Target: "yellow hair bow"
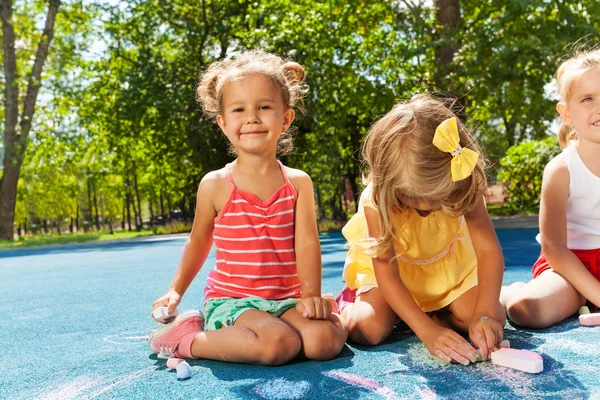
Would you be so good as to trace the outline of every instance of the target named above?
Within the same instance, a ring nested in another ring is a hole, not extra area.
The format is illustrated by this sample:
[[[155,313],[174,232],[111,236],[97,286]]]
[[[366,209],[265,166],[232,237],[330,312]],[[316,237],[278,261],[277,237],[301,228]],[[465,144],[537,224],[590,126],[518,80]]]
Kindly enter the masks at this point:
[[[463,148],[460,144],[460,139],[458,131],[457,122],[455,116],[442,122],[437,128],[433,140],[433,144],[440,150],[447,153],[450,153],[453,157],[451,161],[451,175],[454,182],[462,180],[470,176],[477,163],[479,155],[478,153],[468,148]]]

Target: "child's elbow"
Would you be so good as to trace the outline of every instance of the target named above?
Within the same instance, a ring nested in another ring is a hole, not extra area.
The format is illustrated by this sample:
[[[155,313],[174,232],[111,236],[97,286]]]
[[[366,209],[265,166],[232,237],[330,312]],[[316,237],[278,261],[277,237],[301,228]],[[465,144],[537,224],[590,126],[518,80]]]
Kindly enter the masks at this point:
[[[542,252],[547,261],[551,268],[557,272],[560,272],[564,265],[561,261],[562,255],[566,252],[571,251],[565,246],[558,246],[548,243],[542,243]]]

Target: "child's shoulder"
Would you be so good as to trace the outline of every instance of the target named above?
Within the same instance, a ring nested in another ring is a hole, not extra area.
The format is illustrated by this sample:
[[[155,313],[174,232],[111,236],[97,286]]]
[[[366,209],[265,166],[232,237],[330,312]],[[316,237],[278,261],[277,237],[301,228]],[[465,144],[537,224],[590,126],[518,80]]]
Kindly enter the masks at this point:
[[[548,177],[556,175],[568,175],[569,172],[567,164],[564,153],[561,153],[557,155],[551,160],[547,163],[544,169],[544,177]]]
[[[284,166],[285,172],[290,179],[309,179],[310,181],[310,177],[305,171],[298,169],[285,166]]]
[[[298,183],[299,184],[307,184],[312,182],[311,178],[310,177],[305,171],[298,169],[292,168],[285,166],[284,165],[285,172],[288,177],[296,187]]]
[[[220,169],[212,171],[206,174],[201,180],[198,191],[199,193],[208,194],[214,193],[222,189],[229,189],[230,185],[228,178],[228,172],[225,167]]]
[[[288,167],[284,165],[285,172],[290,181],[294,187],[297,193],[300,193],[305,191],[313,191],[312,181],[309,175],[305,171],[298,169]]]

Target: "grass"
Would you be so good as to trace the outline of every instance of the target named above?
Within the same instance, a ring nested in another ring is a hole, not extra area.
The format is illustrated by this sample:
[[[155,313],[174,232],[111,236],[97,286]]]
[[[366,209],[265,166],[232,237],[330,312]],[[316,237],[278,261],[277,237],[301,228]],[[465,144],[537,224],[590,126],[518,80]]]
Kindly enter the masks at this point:
[[[21,238],[16,241],[0,241],[0,249],[20,248],[25,247],[71,244],[74,243],[81,243],[99,241],[108,241],[122,239],[127,239],[146,236],[175,233],[188,232],[191,228],[191,224],[177,223],[176,224],[161,226],[154,229],[144,229],[140,231],[115,231],[112,235],[106,231],[83,233],[67,233],[60,235],[40,235],[31,237]]]
[[[504,204],[505,205],[487,205],[487,210],[490,216],[504,216],[527,215],[531,215],[536,214],[540,211],[536,208],[533,208],[525,210],[516,211],[512,208],[511,208]]]
[[[346,222],[344,221],[331,220],[327,219],[323,219],[323,220],[318,221],[318,224],[319,232],[323,233],[328,232],[336,232],[341,231]]]

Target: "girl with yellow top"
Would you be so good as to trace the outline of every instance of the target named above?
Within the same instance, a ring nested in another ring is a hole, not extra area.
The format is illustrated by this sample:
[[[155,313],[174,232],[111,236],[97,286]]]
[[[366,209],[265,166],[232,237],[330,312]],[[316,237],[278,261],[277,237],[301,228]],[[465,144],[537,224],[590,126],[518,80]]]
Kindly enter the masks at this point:
[[[502,341],[505,314],[499,300],[504,267],[503,254],[486,208],[483,195],[486,185],[483,160],[478,147],[468,130],[442,102],[419,94],[406,103],[398,104],[371,128],[363,144],[363,157],[368,167],[367,186],[360,198],[359,209],[342,231],[350,246],[344,269],[345,288],[337,298],[341,312],[348,322],[351,339],[359,344],[376,345],[385,340],[400,317],[424,343],[431,354],[447,362],[455,361],[466,365],[476,360],[478,347],[483,358],[488,358],[493,348]],[[469,333],[472,345],[455,331]]]

